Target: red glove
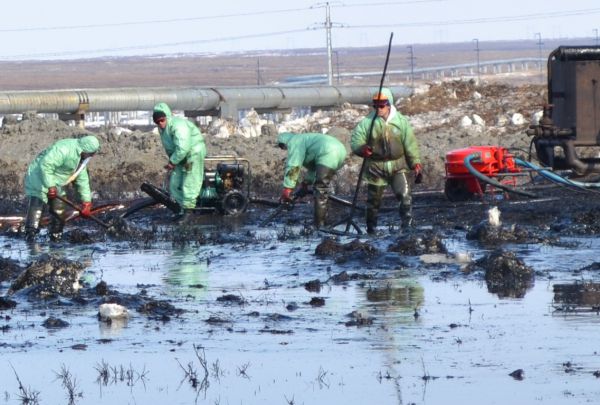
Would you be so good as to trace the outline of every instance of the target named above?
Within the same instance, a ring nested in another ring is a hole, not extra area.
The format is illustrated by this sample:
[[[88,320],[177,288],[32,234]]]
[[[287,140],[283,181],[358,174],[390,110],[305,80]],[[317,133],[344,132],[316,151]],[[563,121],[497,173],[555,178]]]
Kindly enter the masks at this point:
[[[415,184],[419,184],[421,183],[423,179],[422,166],[420,163],[416,163],[414,167],[415,175]]]
[[[368,158],[372,156],[373,152],[373,150],[371,146],[365,144],[365,145],[362,146],[359,152],[359,155],[365,158]]]
[[[83,202],[81,208],[80,214],[84,217],[87,217],[91,216],[92,203],[90,202]]]
[[[281,196],[279,200],[282,203],[290,203],[292,200],[291,195],[293,191],[293,189],[291,188],[284,188],[282,192]]]
[[[167,170],[173,170],[175,169],[175,165],[169,161],[167,165],[166,165],[163,167]]]
[[[47,192],[47,196],[49,200],[52,200],[56,198],[58,194],[57,189],[57,188],[53,186],[54,187],[50,187]]]

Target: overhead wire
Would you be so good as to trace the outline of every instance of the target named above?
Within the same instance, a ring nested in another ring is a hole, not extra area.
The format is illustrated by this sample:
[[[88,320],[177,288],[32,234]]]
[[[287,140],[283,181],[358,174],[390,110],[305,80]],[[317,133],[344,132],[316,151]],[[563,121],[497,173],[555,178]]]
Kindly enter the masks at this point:
[[[307,32],[327,28],[323,25],[315,27],[299,28],[289,30],[206,39],[201,39],[154,44],[72,51],[56,52],[30,53],[8,55],[0,58],[5,59],[52,57],[83,55],[140,50],[146,50],[177,46],[205,44],[228,41],[279,36]],[[84,24],[68,26],[25,27],[21,28],[0,28],[0,33],[18,32],[76,30],[154,24],[159,24],[189,22],[205,20],[252,16],[272,14],[295,13],[325,7],[324,3],[309,7],[248,12],[179,18],[95,24]],[[478,24],[519,21],[552,18],[562,18],[570,16],[596,14],[600,13],[600,8],[585,9],[550,12],[544,12],[520,15],[470,19],[431,21],[392,23],[386,24],[381,22],[377,24],[357,25],[344,24],[335,26],[337,28],[354,29],[400,27],[400,28],[472,24]],[[405,0],[403,1],[385,1],[369,3],[339,4],[330,3],[330,7],[352,7],[401,5],[434,2],[442,2],[448,0]]]

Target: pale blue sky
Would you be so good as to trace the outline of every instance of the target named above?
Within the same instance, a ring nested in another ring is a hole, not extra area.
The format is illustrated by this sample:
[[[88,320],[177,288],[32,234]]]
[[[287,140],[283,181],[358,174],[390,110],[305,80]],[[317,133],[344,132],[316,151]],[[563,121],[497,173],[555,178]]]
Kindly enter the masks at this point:
[[[3,3],[2,14],[0,60],[31,59],[82,58],[111,55],[120,56],[145,54],[214,53],[260,50],[306,48],[325,48],[326,34],[323,28],[326,16],[325,2],[297,0],[220,1],[176,0],[166,1],[104,0],[100,2],[19,0]],[[471,41],[476,38],[481,42],[493,40],[528,39],[536,42],[536,32],[544,39],[588,37],[593,44],[600,25],[600,0],[403,0],[399,1],[351,0],[330,2],[333,47],[385,46],[392,31],[395,45]]]

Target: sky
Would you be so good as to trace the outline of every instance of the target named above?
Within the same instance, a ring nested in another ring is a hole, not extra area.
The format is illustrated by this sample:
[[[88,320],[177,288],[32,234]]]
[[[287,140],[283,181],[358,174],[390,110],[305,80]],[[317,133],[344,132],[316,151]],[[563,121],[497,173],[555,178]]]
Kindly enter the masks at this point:
[[[324,50],[326,46],[326,17],[330,12],[332,48],[376,46],[386,46],[393,31],[393,45],[405,45],[478,41],[529,39],[535,42],[546,39],[573,38],[589,38],[588,44],[595,44],[600,26],[600,0],[408,0],[394,1],[360,0],[320,2],[299,0],[263,0],[255,1],[227,0],[213,1],[191,0],[103,0],[99,2],[19,0],[2,3],[2,12],[0,60],[61,59],[76,59],[106,56],[167,55],[186,53],[205,54],[248,51],[291,50],[299,48],[319,48]]]

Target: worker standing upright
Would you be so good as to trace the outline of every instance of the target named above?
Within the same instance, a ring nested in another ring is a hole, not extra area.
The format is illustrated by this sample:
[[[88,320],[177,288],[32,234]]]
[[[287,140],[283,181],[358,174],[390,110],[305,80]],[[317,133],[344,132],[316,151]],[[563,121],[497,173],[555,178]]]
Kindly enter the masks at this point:
[[[204,175],[204,159],[206,155],[206,149],[204,139],[198,127],[193,123],[185,118],[173,116],[171,109],[166,103],[157,103],[153,111],[153,121],[158,126],[162,144],[168,156],[169,160],[165,168],[170,171],[169,193],[181,207],[181,211],[175,215],[174,220],[184,222],[190,219],[190,214],[195,207],[201,191]]]
[[[411,186],[407,179],[406,174],[409,170],[415,170],[415,181],[420,182],[422,178],[422,168],[418,143],[408,119],[395,108],[393,96],[389,89],[384,88],[373,96],[373,111],[360,121],[354,129],[351,138],[351,148],[353,153],[366,159],[365,178],[368,185],[366,223],[367,227],[367,232],[371,234],[376,232],[378,214],[385,186],[390,185],[399,203],[399,211],[402,229],[410,228],[413,224]]]

